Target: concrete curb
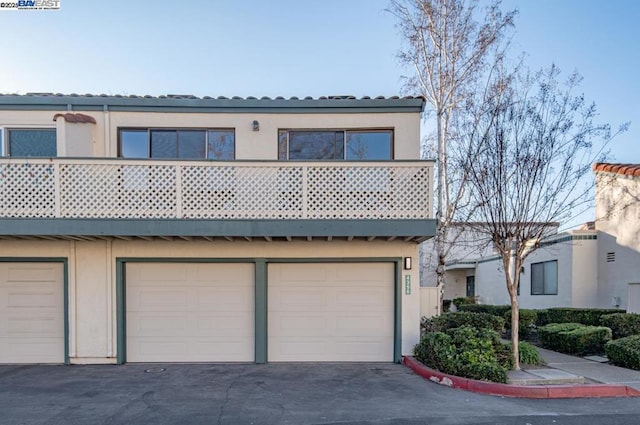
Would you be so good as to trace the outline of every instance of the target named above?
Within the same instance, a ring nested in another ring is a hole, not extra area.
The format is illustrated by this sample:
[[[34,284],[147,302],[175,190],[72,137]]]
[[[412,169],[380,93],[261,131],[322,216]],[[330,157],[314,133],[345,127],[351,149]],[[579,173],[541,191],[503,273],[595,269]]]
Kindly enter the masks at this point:
[[[481,381],[449,375],[429,368],[412,357],[404,356],[401,362],[407,367],[424,378],[436,383],[454,388],[485,394],[519,398],[553,399],[566,398],[592,398],[615,397],[640,397],[640,391],[621,384],[588,384],[566,385],[539,385],[533,386],[504,384]]]

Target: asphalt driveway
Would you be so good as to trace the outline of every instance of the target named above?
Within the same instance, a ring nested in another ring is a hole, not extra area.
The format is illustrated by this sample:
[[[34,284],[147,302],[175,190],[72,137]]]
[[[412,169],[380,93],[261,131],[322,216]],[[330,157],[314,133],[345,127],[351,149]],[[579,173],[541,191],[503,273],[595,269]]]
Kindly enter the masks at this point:
[[[235,424],[464,424],[636,424],[640,409],[638,399],[556,400],[533,400],[511,399],[476,394],[437,385],[417,376],[400,364],[194,364],[99,366],[0,366],[0,424]]]

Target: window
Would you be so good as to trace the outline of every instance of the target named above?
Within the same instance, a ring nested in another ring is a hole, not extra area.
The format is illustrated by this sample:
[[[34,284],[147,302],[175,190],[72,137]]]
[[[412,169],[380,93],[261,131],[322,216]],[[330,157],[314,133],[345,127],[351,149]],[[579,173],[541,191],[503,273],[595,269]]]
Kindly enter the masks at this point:
[[[556,260],[531,264],[531,295],[557,295],[558,268]]]
[[[7,137],[5,149],[9,156],[20,157],[53,157],[57,156],[56,129],[7,129],[6,133]]]
[[[233,129],[121,129],[119,134],[120,140],[119,156],[125,158],[197,159],[233,160],[235,156],[235,134]]]
[[[367,160],[389,160],[393,158],[392,152],[393,148],[392,137],[394,133],[390,130],[280,130],[278,141],[278,160],[352,160],[356,161]]]

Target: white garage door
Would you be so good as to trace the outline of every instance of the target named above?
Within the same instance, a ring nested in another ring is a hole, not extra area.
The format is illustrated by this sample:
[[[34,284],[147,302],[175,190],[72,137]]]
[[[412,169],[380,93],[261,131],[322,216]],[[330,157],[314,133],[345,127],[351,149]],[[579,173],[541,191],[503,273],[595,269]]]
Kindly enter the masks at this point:
[[[59,263],[0,263],[0,363],[64,363],[64,312],[63,289],[63,265]]]
[[[394,268],[392,263],[326,263],[280,264],[269,264],[268,275],[268,361],[393,361],[394,347]]]
[[[126,268],[126,340],[127,362],[188,362],[211,361],[254,361],[254,266],[250,264],[190,263],[127,263]]]

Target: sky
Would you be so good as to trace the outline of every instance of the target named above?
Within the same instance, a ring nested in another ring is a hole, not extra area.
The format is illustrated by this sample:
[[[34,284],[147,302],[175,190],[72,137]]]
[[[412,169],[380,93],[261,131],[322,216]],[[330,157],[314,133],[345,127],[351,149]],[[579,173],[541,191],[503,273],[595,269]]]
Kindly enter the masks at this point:
[[[402,42],[395,25],[397,18],[385,11],[389,0],[270,0],[110,1],[60,0],[60,10],[38,11],[0,11],[0,93],[44,92],[140,95],[191,94],[198,96],[315,97],[327,95],[388,96],[402,94],[402,76],[412,72],[398,64],[397,54]],[[640,0],[503,0],[502,10],[519,9],[511,45],[511,55],[525,54],[525,64],[534,69],[556,64],[566,75],[576,69],[584,78],[581,88],[587,101],[597,104],[600,120],[614,126],[631,121],[630,130],[611,142],[612,161],[640,163],[640,23]]]

